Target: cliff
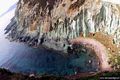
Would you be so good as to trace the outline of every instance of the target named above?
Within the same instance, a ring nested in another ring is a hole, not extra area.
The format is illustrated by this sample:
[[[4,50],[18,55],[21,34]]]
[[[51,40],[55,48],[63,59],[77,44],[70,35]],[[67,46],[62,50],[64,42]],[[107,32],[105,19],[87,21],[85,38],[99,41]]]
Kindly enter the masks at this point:
[[[105,46],[106,51],[105,53],[99,52],[99,54],[107,54],[105,57],[107,57],[108,53],[113,54],[119,54],[120,32],[120,5],[102,1],[100,0],[19,0],[15,14],[14,18],[11,19],[11,23],[7,26],[5,30],[9,34],[8,37],[13,41],[17,41],[24,42],[30,45],[31,46],[38,46],[36,47],[43,46],[52,49],[65,52],[66,54],[71,48],[72,50],[71,45],[74,44],[71,41],[80,37],[86,38],[87,37],[96,40]],[[108,58],[103,60],[108,61]],[[84,40],[84,39],[82,41],[83,44]],[[89,42],[89,40],[85,42]],[[96,48],[94,47],[94,49],[98,49]],[[94,44],[89,44],[92,45]]]

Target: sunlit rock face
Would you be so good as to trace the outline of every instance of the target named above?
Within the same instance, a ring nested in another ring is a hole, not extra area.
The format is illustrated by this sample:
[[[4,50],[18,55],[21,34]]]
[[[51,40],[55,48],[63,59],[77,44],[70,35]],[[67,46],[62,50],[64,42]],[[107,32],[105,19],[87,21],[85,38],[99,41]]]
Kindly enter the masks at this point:
[[[52,48],[56,50],[62,50],[66,49],[68,44],[68,40],[73,39],[79,37],[82,32],[83,36],[87,36],[90,33],[101,32],[113,36],[115,44],[119,44],[120,40],[120,32],[119,34],[120,28],[120,16],[119,12],[120,10],[120,6],[115,4],[104,2],[103,2],[99,0],[51,0],[28,0],[30,1],[24,0],[19,0],[17,7],[15,16],[11,21],[11,23],[7,26],[6,31],[7,34],[9,31],[9,36],[11,36],[13,40],[19,40],[25,42],[26,42],[31,45],[43,45],[49,48]],[[52,43],[52,47],[51,45]]]
[[[18,4],[17,5],[16,13],[13,19],[11,19],[11,23],[6,27],[6,33],[9,33],[9,38],[14,41],[18,41],[27,43],[31,46],[43,46],[52,49],[65,52],[65,53],[69,53],[69,49],[70,51],[72,49],[71,44],[72,46],[71,40],[76,39],[83,36],[83,40],[79,40],[84,46],[83,42],[84,44],[84,38],[88,37],[93,39],[96,39],[92,40],[94,43],[89,43],[92,39],[85,39],[86,41],[85,45],[86,44],[93,45],[94,49],[97,49],[97,47],[101,48],[96,42],[96,40],[98,41],[105,46],[104,51],[106,53],[102,53],[102,52],[98,50],[98,54],[102,56],[97,56],[102,58],[101,60],[105,62],[103,66],[109,66],[105,64],[108,60],[106,57],[108,57],[109,56],[105,56],[106,59],[105,59],[104,60],[102,54],[112,53],[118,53],[119,49],[118,51],[120,40],[120,5],[102,1],[100,0],[19,0]],[[94,47],[97,46],[96,48]]]

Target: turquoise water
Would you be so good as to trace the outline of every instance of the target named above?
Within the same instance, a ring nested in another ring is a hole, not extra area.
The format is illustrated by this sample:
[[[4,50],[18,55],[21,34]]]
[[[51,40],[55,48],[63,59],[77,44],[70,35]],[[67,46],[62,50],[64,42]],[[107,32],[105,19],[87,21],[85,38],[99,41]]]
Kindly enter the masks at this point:
[[[76,55],[77,54],[72,54],[66,57],[62,55],[61,54],[61,53],[55,51],[43,49],[43,48],[38,49],[27,47],[29,46],[25,46],[19,49],[16,49],[19,51],[16,51],[12,57],[1,66],[14,72],[20,72],[28,74],[32,73],[37,74],[41,74],[41,75],[45,74],[56,75],[64,76],[65,75],[75,74],[76,71],[78,73],[83,72],[96,71],[98,67],[97,66],[96,64],[90,64],[89,65],[88,61],[91,60],[95,63],[95,59],[92,55],[92,58],[91,55],[86,53],[80,52]]]

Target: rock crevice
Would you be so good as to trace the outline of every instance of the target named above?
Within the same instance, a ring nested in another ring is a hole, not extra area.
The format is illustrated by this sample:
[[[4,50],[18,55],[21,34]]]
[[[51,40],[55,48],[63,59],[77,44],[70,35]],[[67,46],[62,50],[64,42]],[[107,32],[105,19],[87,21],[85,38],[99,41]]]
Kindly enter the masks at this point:
[[[119,7],[118,5],[100,1],[99,0],[95,0],[93,3],[93,0],[88,0],[90,1],[84,0],[76,0],[78,1],[72,0],[56,0],[52,1],[48,0],[43,1],[41,0],[32,0],[28,1],[24,0],[20,0],[18,3],[15,16],[11,21],[11,23],[7,26],[6,31],[13,39],[14,40],[18,40],[23,41],[23,42],[27,40],[31,45],[37,45],[39,46],[42,42],[44,46],[49,46],[49,44],[56,44],[55,46],[50,46],[54,49],[56,45],[59,46],[58,49],[59,50],[63,50],[63,45],[60,45],[61,43],[62,42],[66,41],[63,44],[69,45],[65,43],[68,41],[68,40],[76,38],[80,36],[80,34],[82,34],[86,37],[89,33],[102,32],[106,34],[111,35],[114,37],[115,44],[119,45],[120,39],[119,35],[120,35],[119,31],[120,27],[120,20]],[[51,12],[51,14],[48,13]],[[63,5],[64,3],[64,7]],[[44,37],[44,41],[43,39]]]

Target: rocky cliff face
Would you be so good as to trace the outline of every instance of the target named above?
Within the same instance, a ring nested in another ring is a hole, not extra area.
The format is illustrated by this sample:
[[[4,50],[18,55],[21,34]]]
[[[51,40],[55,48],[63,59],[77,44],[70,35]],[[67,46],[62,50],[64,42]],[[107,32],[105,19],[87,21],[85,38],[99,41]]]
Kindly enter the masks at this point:
[[[56,50],[67,52],[71,45],[70,40],[75,39],[79,37],[88,37],[93,39],[93,38],[102,43],[110,53],[119,53],[120,33],[120,5],[102,1],[100,0],[19,0],[19,1],[17,5],[16,13],[13,19],[11,19],[11,23],[6,27],[6,33],[9,33],[9,38],[16,41],[25,42],[32,46],[42,46]]]
[[[81,36],[81,34],[85,37],[87,37],[89,33],[92,33],[101,32],[107,35],[112,35],[113,39],[115,44],[119,45],[120,39],[120,13],[120,5],[113,4],[111,3],[105,2],[98,0],[51,0],[53,1],[49,0],[19,0],[14,18],[12,19],[10,24],[9,24],[5,30],[7,31],[5,32],[10,34],[8,35],[14,40],[20,40],[18,41],[26,42],[31,45],[37,45],[37,46],[41,45],[58,50],[62,50],[66,49],[69,44],[69,40],[76,38]]]

